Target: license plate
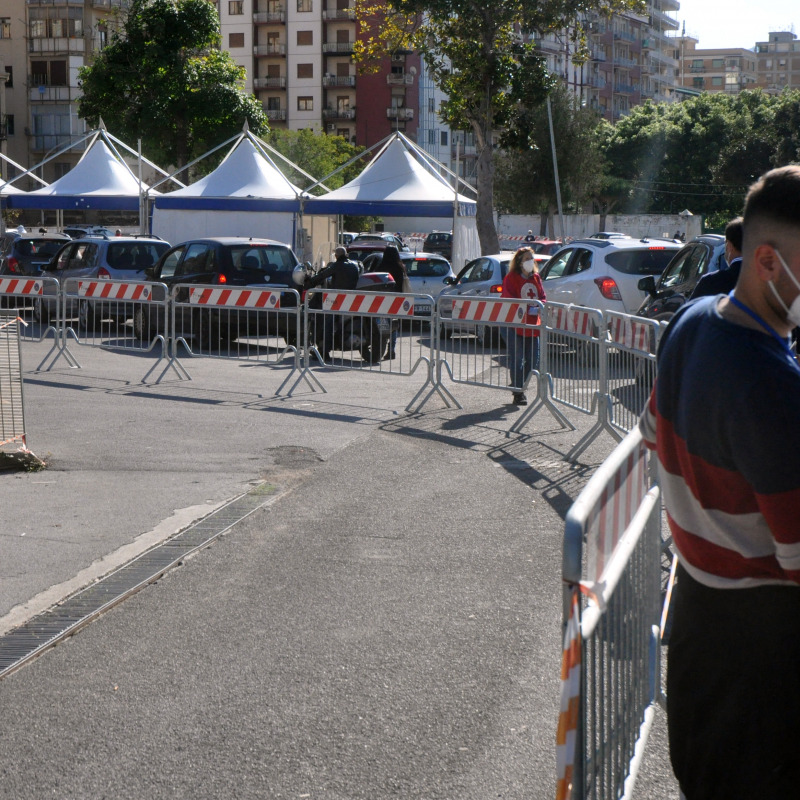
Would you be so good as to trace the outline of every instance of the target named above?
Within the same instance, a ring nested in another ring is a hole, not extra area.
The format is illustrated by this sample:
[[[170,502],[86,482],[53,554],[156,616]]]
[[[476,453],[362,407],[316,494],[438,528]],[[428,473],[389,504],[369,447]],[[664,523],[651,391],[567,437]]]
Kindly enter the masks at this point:
[[[431,312],[431,304],[420,304],[414,303],[414,314],[425,315],[429,315]]]

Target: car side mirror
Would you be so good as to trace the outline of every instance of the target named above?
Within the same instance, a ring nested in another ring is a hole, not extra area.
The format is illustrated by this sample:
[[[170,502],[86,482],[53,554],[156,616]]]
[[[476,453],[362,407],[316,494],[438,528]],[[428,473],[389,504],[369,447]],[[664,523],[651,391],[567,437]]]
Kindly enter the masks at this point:
[[[647,276],[640,279],[637,285],[639,290],[643,291],[652,296],[656,295],[656,289],[655,278],[652,276]]]
[[[448,276],[444,278],[444,283],[448,285],[453,285],[457,282],[457,278],[449,276]]]

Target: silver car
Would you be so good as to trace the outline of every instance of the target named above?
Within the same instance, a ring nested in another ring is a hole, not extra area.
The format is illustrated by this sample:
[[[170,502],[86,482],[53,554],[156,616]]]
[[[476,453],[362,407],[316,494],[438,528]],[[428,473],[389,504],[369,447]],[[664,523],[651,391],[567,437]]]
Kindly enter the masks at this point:
[[[87,236],[69,242],[61,248],[43,268],[42,275],[56,278],[61,282],[71,278],[94,278],[102,280],[146,281],[145,270],[155,264],[163,253],[169,249],[169,244],[157,237],[147,236],[127,236],[101,237]],[[82,300],[78,303],[68,304],[66,311],[68,315],[77,312],[81,330],[93,331],[99,321],[99,309],[91,300]],[[56,298],[43,297],[36,300],[34,307],[34,317],[40,322],[47,324],[56,311]],[[109,304],[105,303],[103,308],[108,309]]]
[[[437,254],[422,252],[400,252],[399,254],[408,275],[411,291],[424,296],[414,300],[414,315],[429,316],[433,310],[428,297],[436,299],[443,290],[455,279],[455,275],[448,260]],[[379,271],[383,255],[377,252],[366,256],[363,261],[364,272],[370,272]]]

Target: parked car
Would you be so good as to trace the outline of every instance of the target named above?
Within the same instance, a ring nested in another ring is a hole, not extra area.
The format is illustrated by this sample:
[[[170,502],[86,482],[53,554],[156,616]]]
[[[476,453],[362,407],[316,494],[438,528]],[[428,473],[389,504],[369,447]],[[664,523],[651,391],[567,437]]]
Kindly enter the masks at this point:
[[[425,237],[424,247],[427,252],[439,254],[452,261],[452,232],[433,231]]]
[[[628,234],[621,233],[617,232],[603,231],[592,234],[587,238],[598,239],[610,239],[629,238],[633,238]]]
[[[346,246],[350,244],[359,234],[352,232],[343,231],[338,234],[338,240],[340,245]]]
[[[673,256],[681,247],[680,243],[667,240],[620,238],[601,239],[591,238],[572,242],[553,255],[541,272],[548,301],[580,305],[589,308],[635,314],[645,297],[645,291],[639,288],[639,280],[645,276],[659,277]]]
[[[661,321],[669,320],[676,311],[686,303],[699,280],[708,273],[727,268],[725,257],[725,237],[717,234],[703,234],[693,239],[679,250],[666,267],[660,277],[648,276],[640,279],[638,287],[648,295],[635,313],[640,316]]]
[[[146,280],[145,270],[155,264],[163,253],[169,249],[169,244],[157,237],[144,236],[104,237],[87,236],[65,243],[44,267],[42,274],[59,279],[62,283],[71,278],[142,281]],[[66,307],[66,314],[73,314],[77,311],[80,329],[93,331],[102,318],[101,313],[117,321],[124,321],[121,316],[114,316],[115,306],[109,303],[98,304],[90,300],[81,300]],[[48,323],[55,311],[56,299],[44,296],[37,299],[34,305],[34,318],[43,323]],[[118,313],[125,314],[128,310],[124,304],[119,304]]]
[[[358,247],[369,244],[379,244],[384,247],[388,245],[395,245],[400,250],[408,250],[407,246],[399,236],[388,232],[379,232],[375,233],[360,233],[356,235],[350,243],[353,247]]]
[[[521,246],[528,246],[533,249],[534,253],[548,256],[553,254],[559,250],[563,244],[561,240],[538,239],[533,242],[525,243]]]
[[[449,261],[443,257],[433,253],[422,252],[414,253],[401,251],[400,256],[408,274],[411,291],[430,296],[435,300],[438,295],[455,277]],[[382,259],[382,253],[372,253],[364,258],[363,264],[364,272],[374,272],[379,270]],[[414,302],[414,315],[430,315],[433,309],[429,303],[419,298]]]
[[[74,239],[82,238],[88,236],[113,236],[116,232],[105,226],[79,225],[74,225],[62,228],[62,232]]]
[[[0,256],[0,274],[23,275],[38,275],[42,269],[52,258],[62,245],[70,241],[70,237],[63,234],[51,234],[25,233],[4,238],[4,250]]]
[[[263,287],[267,285],[296,288],[291,274],[299,262],[291,248],[274,240],[237,237],[212,237],[187,241],[168,249],[154,266],[146,270],[147,279],[166,284],[172,290],[178,284],[214,284],[233,287],[250,286]],[[183,289],[175,296],[180,305],[176,307],[176,325],[184,338],[196,338],[201,346],[232,340],[247,335],[279,334],[292,344],[295,332],[284,329],[287,319],[285,315],[266,315],[268,323],[278,326],[269,331],[264,329],[264,314],[243,310],[222,311],[188,308],[188,289]],[[135,309],[133,320],[135,334],[143,340],[164,329],[164,320],[159,311],[153,313],[145,307]],[[281,307],[285,307],[295,299],[292,293],[281,299]]]

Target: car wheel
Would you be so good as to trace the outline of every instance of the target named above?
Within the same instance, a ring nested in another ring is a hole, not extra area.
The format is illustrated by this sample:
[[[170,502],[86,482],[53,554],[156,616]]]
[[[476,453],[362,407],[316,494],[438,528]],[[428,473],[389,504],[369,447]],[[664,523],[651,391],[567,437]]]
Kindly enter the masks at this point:
[[[39,298],[34,300],[33,314],[34,320],[42,325],[46,325],[50,323],[51,315],[49,307]]]
[[[88,300],[82,300],[79,302],[78,315],[79,326],[82,331],[91,332],[96,329],[99,319],[95,307],[91,305]]]
[[[135,338],[140,341],[149,341],[151,337],[150,322],[150,313],[140,306],[134,310],[132,318],[133,322],[133,329]]]
[[[362,359],[369,364],[376,364],[380,362],[387,342],[381,337],[381,333],[375,321],[373,320],[365,333],[367,341],[361,345],[360,352]]]

